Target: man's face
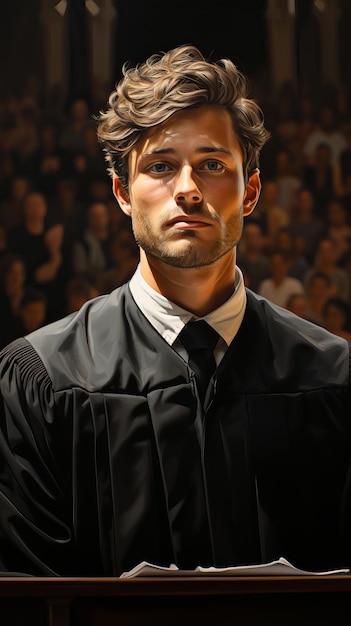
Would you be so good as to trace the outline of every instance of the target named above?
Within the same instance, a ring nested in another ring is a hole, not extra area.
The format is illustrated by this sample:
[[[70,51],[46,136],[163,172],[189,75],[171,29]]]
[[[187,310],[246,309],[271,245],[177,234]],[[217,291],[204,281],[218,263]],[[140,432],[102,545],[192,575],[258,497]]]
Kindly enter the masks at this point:
[[[116,196],[123,210],[131,216],[134,235],[139,245],[146,254],[174,267],[191,268],[212,264],[234,248],[241,236],[244,216],[253,210],[260,191],[258,172],[254,173],[245,187],[242,164],[242,152],[229,115],[223,108],[211,106],[177,112],[165,123],[149,131],[131,152],[129,159],[129,189],[127,194],[117,181],[115,188]]]

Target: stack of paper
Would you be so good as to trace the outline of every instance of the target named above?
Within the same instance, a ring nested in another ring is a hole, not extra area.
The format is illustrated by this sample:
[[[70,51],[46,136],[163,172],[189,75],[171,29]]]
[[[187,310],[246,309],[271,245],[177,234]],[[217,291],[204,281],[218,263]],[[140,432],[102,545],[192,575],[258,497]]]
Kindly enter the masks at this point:
[[[267,563],[255,565],[219,568],[215,567],[203,567],[199,566],[193,570],[181,570],[174,563],[167,567],[163,567],[144,561],[139,564],[129,571],[122,573],[121,578],[142,576],[146,577],[155,576],[202,576],[206,575],[211,576],[230,576],[285,575],[309,575],[313,576],[317,575],[350,574],[350,569],[342,569],[317,572],[306,571],[296,568],[284,558],[282,557],[277,560]]]

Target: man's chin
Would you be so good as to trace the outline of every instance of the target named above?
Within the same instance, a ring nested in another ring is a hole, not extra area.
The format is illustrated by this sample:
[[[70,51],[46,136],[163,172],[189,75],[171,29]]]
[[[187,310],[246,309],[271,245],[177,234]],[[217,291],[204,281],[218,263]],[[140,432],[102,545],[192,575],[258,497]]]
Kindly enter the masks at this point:
[[[184,269],[194,269],[209,266],[216,262],[220,258],[230,250],[218,252],[213,251],[211,254],[208,250],[203,251],[195,250],[193,245],[191,249],[181,253],[173,254],[157,251],[158,252],[150,251],[145,251],[147,255],[169,266]]]

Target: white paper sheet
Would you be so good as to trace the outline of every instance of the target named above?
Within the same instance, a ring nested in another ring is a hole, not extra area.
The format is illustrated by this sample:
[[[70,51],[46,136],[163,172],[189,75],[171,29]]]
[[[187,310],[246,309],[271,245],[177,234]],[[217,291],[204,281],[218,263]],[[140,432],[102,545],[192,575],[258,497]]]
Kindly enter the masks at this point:
[[[205,568],[200,566],[193,570],[182,570],[172,563],[169,567],[163,567],[144,561],[139,564],[129,571],[122,573],[121,578],[160,576],[174,577],[181,576],[189,577],[196,576],[234,576],[285,575],[307,575],[316,576],[325,575],[346,574],[350,573],[350,569],[341,569],[318,572],[314,572],[302,570],[295,567],[289,562],[281,556],[278,560],[263,564],[244,566],[227,567],[223,568],[209,567]]]

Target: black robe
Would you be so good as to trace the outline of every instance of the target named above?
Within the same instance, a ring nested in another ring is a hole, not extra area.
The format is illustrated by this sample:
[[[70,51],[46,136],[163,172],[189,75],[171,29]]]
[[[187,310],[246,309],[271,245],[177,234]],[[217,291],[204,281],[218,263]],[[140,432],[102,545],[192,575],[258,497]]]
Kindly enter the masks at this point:
[[[348,343],[249,292],[243,323],[214,375],[204,412],[197,400],[193,374],[179,354],[167,344],[138,309],[127,285],[85,304],[80,311],[9,345],[1,352],[0,461],[0,570],[47,576],[117,576],[144,560],[166,566],[173,562],[182,568],[263,563],[284,556],[296,566],[311,570],[351,566],[350,521],[350,360]]]

